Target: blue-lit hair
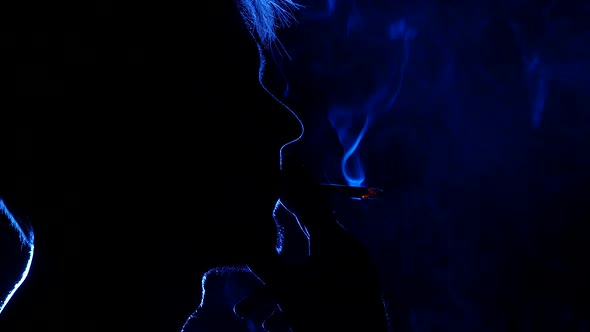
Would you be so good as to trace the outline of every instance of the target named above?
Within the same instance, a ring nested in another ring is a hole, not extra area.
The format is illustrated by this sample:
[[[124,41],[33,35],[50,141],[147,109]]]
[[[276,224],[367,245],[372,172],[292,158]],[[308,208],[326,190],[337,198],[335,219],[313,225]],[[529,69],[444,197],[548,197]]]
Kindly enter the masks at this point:
[[[2,215],[9,220],[11,227],[18,233],[20,240],[22,244],[27,246],[32,247],[34,243],[34,234],[31,225],[27,219],[20,217],[16,217],[6,204],[4,200],[0,196],[0,215]]]
[[[262,44],[266,47],[272,44],[276,39],[276,30],[280,28],[287,27],[295,20],[294,13],[302,6],[291,0],[237,0],[241,13],[248,27],[256,36]]]

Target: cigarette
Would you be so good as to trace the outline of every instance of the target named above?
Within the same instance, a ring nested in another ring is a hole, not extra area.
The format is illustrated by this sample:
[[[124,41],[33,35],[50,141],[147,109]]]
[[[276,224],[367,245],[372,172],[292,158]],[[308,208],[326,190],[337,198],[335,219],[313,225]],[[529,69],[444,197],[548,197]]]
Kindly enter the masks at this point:
[[[359,200],[374,200],[383,198],[383,190],[376,188],[363,187],[353,186],[340,185],[336,184],[320,184],[320,187],[323,192],[334,195],[340,195],[354,199]]]

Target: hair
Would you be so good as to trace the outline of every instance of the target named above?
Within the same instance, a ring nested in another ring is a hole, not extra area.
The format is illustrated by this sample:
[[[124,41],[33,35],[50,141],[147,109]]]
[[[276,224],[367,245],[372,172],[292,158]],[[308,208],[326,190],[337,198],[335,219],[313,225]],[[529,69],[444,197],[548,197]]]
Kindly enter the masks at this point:
[[[18,233],[21,243],[29,247],[33,247],[34,241],[34,234],[31,226],[28,220],[21,218],[17,217],[9,208],[2,197],[0,197],[0,216],[3,216],[8,219],[11,227]]]
[[[277,29],[288,27],[295,21],[294,13],[302,7],[293,0],[236,0],[242,16],[251,32],[256,36],[263,47],[268,47],[277,40]]]

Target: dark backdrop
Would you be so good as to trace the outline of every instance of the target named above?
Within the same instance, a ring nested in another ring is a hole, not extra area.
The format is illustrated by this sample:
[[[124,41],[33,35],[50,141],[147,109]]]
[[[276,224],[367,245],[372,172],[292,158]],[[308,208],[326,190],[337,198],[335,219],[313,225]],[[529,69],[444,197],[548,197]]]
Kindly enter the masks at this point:
[[[294,123],[257,85],[257,49],[227,1],[206,4],[142,3],[122,5],[103,1],[81,5],[22,3],[2,10],[7,27],[1,47],[3,53],[0,130],[2,134],[0,159],[1,193],[19,213],[30,217],[36,230],[36,256],[29,278],[0,319],[0,331],[102,331],[106,330],[177,331],[199,302],[201,274],[213,266],[242,263],[262,249],[272,247],[274,226],[269,216],[277,196],[278,146],[294,133]],[[527,159],[511,139],[521,137],[515,129],[501,136],[515,160],[528,159],[517,164],[503,163],[502,176],[472,183],[478,195],[463,192],[466,172],[472,180],[504,151],[478,151],[478,146],[498,137],[494,130],[505,122],[487,89],[504,87],[505,78],[521,77],[520,53],[495,52],[518,49],[515,45],[503,48],[511,39],[491,22],[490,26],[501,33],[480,40],[488,48],[466,47],[463,38],[452,39],[465,75],[452,79],[472,95],[450,94],[444,79],[433,86],[441,99],[406,93],[400,101],[413,116],[391,115],[399,129],[416,127],[425,140],[398,142],[413,131],[385,131],[372,139],[394,144],[390,157],[375,164],[376,174],[391,167],[402,175],[401,190],[416,184],[426,170],[432,171],[427,193],[458,208],[452,218],[426,208],[390,225],[397,232],[381,232],[376,239],[389,239],[387,250],[377,248],[382,260],[394,257],[398,268],[386,272],[402,324],[413,325],[411,309],[426,304],[417,319],[428,327],[466,321],[459,310],[454,317],[428,312],[430,300],[456,294],[436,294],[452,281],[468,298],[495,299],[488,314],[496,322],[496,313],[514,311],[514,329],[532,322],[567,320],[568,309],[553,309],[553,298],[571,304],[583,298],[575,312],[588,312],[586,253],[587,185],[587,137],[574,138],[584,127],[583,107],[587,68],[582,43],[548,42],[552,50],[575,53],[576,66],[563,74],[575,93],[552,94],[546,115],[547,122],[535,136],[538,141]],[[429,48],[425,46],[411,58],[412,80],[405,80],[404,91],[427,91],[430,85],[421,85],[420,75],[432,79]],[[505,56],[519,64],[502,71],[486,68],[480,73],[470,61],[472,48],[476,55]],[[576,180],[566,186],[528,186],[525,180],[513,185],[514,173],[529,175],[532,181],[552,172]],[[462,104],[467,116],[461,124],[432,111],[447,107],[450,112]],[[488,269],[497,258],[501,278],[492,273],[470,274],[472,265]],[[480,133],[468,127],[472,122],[484,127],[488,118],[494,125]],[[401,212],[414,208],[413,200],[399,202]],[[456,161],[465,167],[446,177]],[[549,205],[542,196],[552,194],[559,191]],[[387,215],[398,205],[375,212]],[[496,254],[482,257],[475,249]],[[542,29],[531,23],[531,35]],[[420,202],[423,191],[416,191],[415,201]],[[539,199],[528,203],[529,192]],[[452,185],[454,193],[438,183]],[[457,271],[462,279],[446,272]],[[455,155],[445,153],[456,146]]]
[[[168,2],[124,4],[101,1],[80,5],[25,3],[2,10],[9,22],[1,52],[9,57],[2,64],[2,116],[1,195],[33,223],[36,236],[36,254],[30,275],[0,319],[1,332],[50,330],[69,331],[117,330],[152,331],[177,331],[200,301],[200,275],[214,266],[241,263],[260,248],[272,245],[274,226],[270,217],[276,196],[276,177],[278,169],[278,146],[296,130],[285,113],[261,91],[257,80],[258,52],[229,1],[206,5]]]

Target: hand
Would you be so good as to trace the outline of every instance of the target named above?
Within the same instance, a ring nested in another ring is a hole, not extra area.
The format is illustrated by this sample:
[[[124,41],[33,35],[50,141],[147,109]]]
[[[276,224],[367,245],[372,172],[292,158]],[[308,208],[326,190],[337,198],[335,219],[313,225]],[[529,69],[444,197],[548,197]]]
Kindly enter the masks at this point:
[[[304,263],[291,266],[285,265],[277,254],[271,254],[249,264],[250,269],[260,278],[265,285],[235,306],[235,313],[243,317],[250,317],[256,314],[258,308],[275,308],[264,313],[267,317],[263,327],[268,331],[291,331],[295,332],[324,331],[387,331],[386,316],[375,271],[368,255],[362,246],[340,227],[327,205],[318,187],[306,175],[302,168],[289,168],[285,174],[285,188],[282,199],[288,208],[297,215],[302,226],[310,233],[310,255]]]

